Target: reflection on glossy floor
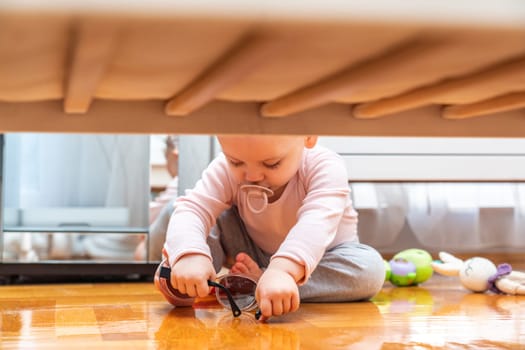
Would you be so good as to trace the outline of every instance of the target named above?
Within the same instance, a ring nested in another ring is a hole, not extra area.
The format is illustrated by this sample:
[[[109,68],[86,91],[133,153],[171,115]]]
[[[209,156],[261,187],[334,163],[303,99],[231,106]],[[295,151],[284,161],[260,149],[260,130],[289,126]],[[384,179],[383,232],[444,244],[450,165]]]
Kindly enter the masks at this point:
[[[395,349],[404,348],[427,349],[525,349],[525,297],[469,293],[461,288],[454,279],[436,276],[420,287],[398,288],[387,285],[372,302],[337,304],[303,304],[298,312],[263,324],[257,322],[252,314],[244,314],[237,320],[211,300],[202,300],[193,308],[171,308],[149,283],[2,286],[0,290],[1,334],[0,349],[49,349],[91,348],[214,349]]]

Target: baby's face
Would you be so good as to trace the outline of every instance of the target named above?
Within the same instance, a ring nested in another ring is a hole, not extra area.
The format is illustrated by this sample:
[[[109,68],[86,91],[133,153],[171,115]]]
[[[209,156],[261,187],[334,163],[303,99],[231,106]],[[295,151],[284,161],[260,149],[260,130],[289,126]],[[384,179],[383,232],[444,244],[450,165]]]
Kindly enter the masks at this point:
[[[311,143],[309,137],[299,136],[279,136],[252,135],[248,136],[222,136],[218,137],[220,143],[223,151],[227,159],[231,170],[239,183],[244,184],[255,184],[269,188],[276,193],[276,196],[280,196],[285,186],[296,173],[300,165],[304,147],[313,147],[315,141]]]

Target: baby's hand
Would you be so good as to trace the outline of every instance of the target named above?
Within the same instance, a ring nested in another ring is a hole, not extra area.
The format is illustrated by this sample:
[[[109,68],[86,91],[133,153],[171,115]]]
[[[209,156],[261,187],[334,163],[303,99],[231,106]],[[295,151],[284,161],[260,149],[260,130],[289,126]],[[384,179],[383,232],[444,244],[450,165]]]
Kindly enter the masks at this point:
[[[210,288],[207,283],[208,280],[214,280],[216,275],[214,267],[209,257],[201,254],[188,254],[180,258],[173,267],[171,273],[171,285],[180,292],[188,295],[191,297],[204,297],[208,295],[210,291]]]
[[[261,320],[263,321],[272,316],[280,316],[290,312],[296,311],[299,307],[300,301],[298,288],[295,280],[289,273],[279,269],[273,268],[268,268],[262,275],[258,282],[258,285],[256,291],[256,297],[262,316]]]

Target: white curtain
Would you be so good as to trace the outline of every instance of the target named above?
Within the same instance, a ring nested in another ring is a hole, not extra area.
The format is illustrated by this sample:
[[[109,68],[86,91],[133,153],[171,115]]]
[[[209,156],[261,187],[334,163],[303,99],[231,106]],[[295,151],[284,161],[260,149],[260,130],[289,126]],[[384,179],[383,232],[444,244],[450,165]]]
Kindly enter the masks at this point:
[[[404,185],[410,204],[407,216],[409,226],[423,245],[430,247],[438,247],[451,250],[474,250],[492,248],[525,248],[525,184],[517,183],[422,183],[416,184]]]
[[[520,183],[357,183],[352,185],[355,205],[360,214],[359,230],[362,241],[380,249],[391,247],[406,231],[410,231],[410,237],[413,241],[403,243],[428,249],[457,251],[488,250],[519,250],[525,248],[525,184]]]
[[[361,241],[375,247],[387,247],[394,244],[405,224],[408,205],[407,198],[402,187],[396,184],[376,183],[355,183],[351,185],[351,190],[354,207],[359,211],[358,229]]]

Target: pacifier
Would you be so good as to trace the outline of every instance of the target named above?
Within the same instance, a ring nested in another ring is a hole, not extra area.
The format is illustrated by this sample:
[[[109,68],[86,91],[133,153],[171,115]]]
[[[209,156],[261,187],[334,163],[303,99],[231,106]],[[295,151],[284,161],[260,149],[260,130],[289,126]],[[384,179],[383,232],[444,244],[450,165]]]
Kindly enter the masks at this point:
[[[246,192],[246,205],[253,213],[258,214],[265,210],[268,204],[268,197],[273,196],[274,192],[270,189],[262,186],[256,185],[242,185],[239,190]]]

